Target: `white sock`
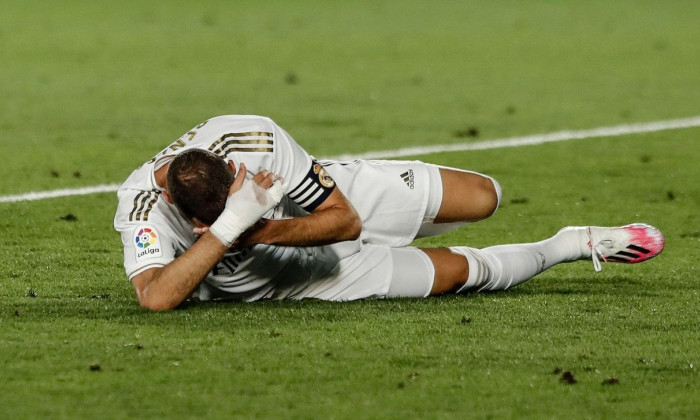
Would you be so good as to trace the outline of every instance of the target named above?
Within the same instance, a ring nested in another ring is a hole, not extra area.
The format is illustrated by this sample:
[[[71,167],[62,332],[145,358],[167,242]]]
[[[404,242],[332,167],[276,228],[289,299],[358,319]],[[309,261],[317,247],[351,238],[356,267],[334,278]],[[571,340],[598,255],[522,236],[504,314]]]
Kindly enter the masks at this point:
[[[480,249],[465,247],[450,247],[451,251],[465,256],[469,266],[469,274],[465,285],[457,292],[472,291],[504,290],[528,280],[540,273],[559,263],[575,261],[590,257],[590,250],[587,245],[588,239],[585,232],[585,228],[568,228],[562,230],[553,237],[539,242],[533,243],[501,245]]]

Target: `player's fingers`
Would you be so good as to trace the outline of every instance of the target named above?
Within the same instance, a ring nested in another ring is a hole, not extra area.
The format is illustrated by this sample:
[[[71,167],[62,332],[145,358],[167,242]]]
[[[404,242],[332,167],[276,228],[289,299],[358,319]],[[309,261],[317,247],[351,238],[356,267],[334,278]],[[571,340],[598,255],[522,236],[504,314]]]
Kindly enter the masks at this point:
[[[275,174],[270,172],[266,176],[261,183],[259,183],[260,186],[265,189],[269,189],[272,185],[273,184],[276,177],[276,175]]]
[[[263,169],[263,170],[259,172],[255,175],[252,178],[255,183],[259,185],[270,173],[270,171],[266,169]]]
[[[235,176],[234,182],[232,184],[229,190],[229,196],[241,188],[245,179],[246,173],[246,168],[244,163],[241,163]]]
[[[196,227],[194,228],[193,229],[193,233],[200,236],[207,232],[209,229],[209,227]]]
[[[267,170],[264,170],[254,176],[253,180],[262,188],[267,189],[271,187],[274,182],[278,177],[277,175]]]

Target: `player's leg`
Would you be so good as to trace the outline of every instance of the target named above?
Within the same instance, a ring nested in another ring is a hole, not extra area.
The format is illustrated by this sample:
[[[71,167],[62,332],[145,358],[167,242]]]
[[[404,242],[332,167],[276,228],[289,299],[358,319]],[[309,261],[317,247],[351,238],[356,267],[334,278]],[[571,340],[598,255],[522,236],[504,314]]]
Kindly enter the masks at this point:
[[[492,215],[498,207],[501,197],[501,188],[497,181],[490,177],[479,173],[444,167],[439,167],[439,172],[442,183],[442,198],[440,207],[435,219],[434,223],[471,222],[482,220]]]
[[[466,247],[417,249],[410,247],[392,249],[393,273],[387,297],[418,297],[435,296],[450,293],[487,290],[503,290],[529,279],[545,269],[540,263],[540,248],[535,244],[523,244],[521,245],[503,245],[482,250]]]
[[[440,235],[455,229],[467,223],[482,220],[492,215],[499,206],[501,199],[501,187],[496,180],[488,176],[474,172],[434,165],[426,164],[429,177],[429,185],[426,209],[423,222],[416,236],[421,237]]]
[[[528,280],[555,265],[561,263],[593,258],[595,269],[600,270],[599,260],[628,263],[636,263],[645,261],[657,255],[664,249],[664,236],[654,227],[642,223],[613,228],[591,227],[572,227],[563,229],[552,237],[539,242],[531,243],[502,245],[479,249],[467,247],[453,247],[449,249],[424,249],[420,252],[429,258],[432,268],[433,279],[429,294],[434,295],[456,292],[504,290]],[[414,263],[405,258],[404,273],[400,276],[394,276],[391,289],[398,289],[402,280],[411,278],[410,272],[421,273]],[[419,261],[417,254],[413,261]]]
[[[391,248],[390,252],[391,258],[391,277],[388,291],[386,297],[390,298],[407,297],[426,297],[431,295],[436,275],[436,268],[434,263],[430,257],[423,251],[415,247],[403,247],[401,248]]]
[[[432,249],[421,249],[422,252],[426,254],[431,261],[434,268],[434,278],[430,293],[431,296],[435,296],[450,293],[454,293],[461,289],[467,281],[469,272],[469,264],[467,259],[461,254],[452,252],[449,248],[436,248]]]

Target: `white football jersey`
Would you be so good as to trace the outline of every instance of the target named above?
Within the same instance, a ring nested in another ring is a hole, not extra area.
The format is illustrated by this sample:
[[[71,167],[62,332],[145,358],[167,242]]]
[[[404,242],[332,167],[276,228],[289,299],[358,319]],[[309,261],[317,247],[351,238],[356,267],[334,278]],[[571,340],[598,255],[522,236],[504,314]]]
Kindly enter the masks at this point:
[[[282,176],[285,195],[279,205],[266,214],[266,218],[286,218],[308,214],[324,201],[337,185],[355,207],[363,221],[363,231],[360,239],[322,247],[286,247],[261,245],[229,253],[215,267],[199,289],[200,298],[205,299],[234,294],[238,298],[249,300],[292,297],[348,298],[340,293],[347,288],[347,282],[366,282],[364,296],[353,296],[357,298],[383,295],[388,287],[391,266],[381,262],[389,253],[382,246],[405,246],[412,241],[423,220],[428,194],[428,176],[425,164],[418,162],[353,161],[349,162],[316,161],[282,129],[267,117],[230,115],[212,118],[193,128],[132,173],[118,190],[119,203],[114,222],[115,229],[120,232],[124,248],[124,268],[129,279],[150,268],[165,266],[187,250],[197,238],[192,232],[193,228],[164,197],[154,178],[154,172],[182,151],[193,148],[209,150],[234,163],[237,169],[243,161],[246,166],[248,180],[264,168]],[[366,246],[367,242],[381,246]]]

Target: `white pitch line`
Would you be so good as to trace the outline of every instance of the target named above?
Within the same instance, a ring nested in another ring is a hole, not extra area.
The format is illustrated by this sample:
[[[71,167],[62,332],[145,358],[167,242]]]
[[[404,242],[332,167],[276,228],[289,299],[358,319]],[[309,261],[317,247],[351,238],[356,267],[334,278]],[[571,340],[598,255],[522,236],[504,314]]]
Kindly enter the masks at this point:
[[[420,147],[403,148],[394,150],[369,152],[360,154],[345,154],[327,158],[333,160],[380,159],[423,155],[435,153],[491,149],[537,145],[546,143],[645,133],[696,127],[700,127],[700,116],[690,118],[669,120],[604,127],[582,130],[569,130],[518,137],[498,139],[476,142],[435,145]],[[0,203],[8,203],[38,200],[61,197],[93,194],[117,191],[120,184],[106,184],[89,187],[25,193],[16,195],[0,196]]]
[[[0,203],[5,203],[29,201],[39,200],[62,197],[71,196],[87,195],[96,193],[113,192],[117,191],[120,184],[106,184],[94,186],[70,189],[63,189],[38,192],[32,192],[16,195],[0,196]]]
[[[415,156],[445,152],[480,150],[537,145],[546,143],[634,134],[656,132],[668,130],[696,127],[700,126],[700,116],[690,118],[631,124],[572,131],[568,130],[542,134],[536,134],[527,136],[488,140],[479,142],[448,144],[403,148],[395,150],[370,152],[358,155],[346,154],[328,158],[332,160],[378,159]]]

